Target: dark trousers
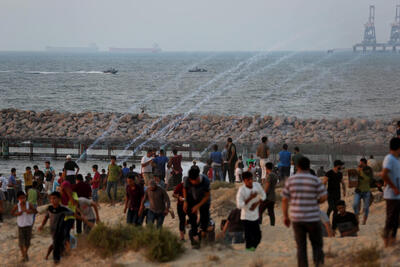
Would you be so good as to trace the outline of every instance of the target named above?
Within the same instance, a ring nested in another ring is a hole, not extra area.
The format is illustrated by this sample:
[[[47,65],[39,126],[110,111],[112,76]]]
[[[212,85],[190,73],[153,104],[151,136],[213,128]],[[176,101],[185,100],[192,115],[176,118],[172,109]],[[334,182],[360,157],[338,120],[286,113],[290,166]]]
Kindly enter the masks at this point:
[[[330,217],[331,212],[333,212],[334,217],[337,213],[336,204],[340,199],[341,198],[329,197],[328,198],[328,204],[327,215],[329,219]]]
[[[66,181],[67,181],[71,183],[71,185],[76,184],[76,176],[74,175],[69,175],[67,176],[66,177]]]
[[[258,220],[254,221],[244,220],[242,221],[244,228],[246,247],[246,249],[251,248],[257,248],[257,247],[261,240],[261,232]]]
[[[259,223],[262,224],[262,216],[265,210],[267,209],[270,220],[270,225],[273,226],[275,225],[275,218],[274,207],[275,203],[274,201],[266,200],[264,201],[262,201],[259,206]]]
[[[396,237],[397,231],[399,225],[400,207],[400,200],[394,199],[387,199],[386,202],[386,219],[384,231],[384,238],[390,238],[388,237],[394,238]]]
[[[224,163],[223,166],[223,180],[225,183],[226,179],[226,175],[228,174],[229,165],[228,163]]]
[[[186,215],[184,211],[183,210],[183,205],[177,205],[177,210],[179,221],[179,231],[183,232],[184,233],[185,233],[186,219]]]
[[[322,230],[319,222],[293,222],[293,226],[297,248],[297,259],[299,267],[308,267],[307,250],[307,233],[310,240],[312,246],[313,254],[313,260],[316,267],[323,265],[324,261],[323,242],[322,234]]]
[[[152,211],[149,208],[147,216],[146,224],[154,224],[155,221],[157,221],[156,226],[157,228],[161,228],[163,224],[165,217],[166,216],[162,213],[156,213]]]
[[[228,165],[228,166],[229,182],[232,183],[236,182],[235,181],[235,163],[232,164],[232,163]]]
[[[142,221],[140,217],[139,218],[138,210],[134,210],[128,209],[127,216],[127,223],[130,224],[134,224],[136,226],[140,226],[142,223]]]
[[[11,203],[16,203],[17,201],[16,196],[16,192],[14,188],[9,188],[7,189],[8,201]]]
[[[189,233],[191,240],[194,236],[198,236],[198,228],[197,217],[197,213],[192,213],[191,211],[194,205],[198,204],[197,203],[193,203],[193,205],[188,205],[188,211],[187,209],[189,220],[189,224],[191,225],[191,229]],[[204,204],[204,205],[200,207],[199,211],[200,215],[200,227],[202,231],[206,231],[209,223],[210,214],[209,210],[210,208],[210,204]]]
[[[81,234],[82,232],[82,221],[78,219],[76,219],[76,230],[77,234]]]
[[[53,258],[54,262],[58,263],[60,261],[61,257],[61,253],[63,252],[64,248],[64,238],[53,238]]]
[[[27,194],[29,189],[33,187],[34,186],[25,186],[25,193]]]

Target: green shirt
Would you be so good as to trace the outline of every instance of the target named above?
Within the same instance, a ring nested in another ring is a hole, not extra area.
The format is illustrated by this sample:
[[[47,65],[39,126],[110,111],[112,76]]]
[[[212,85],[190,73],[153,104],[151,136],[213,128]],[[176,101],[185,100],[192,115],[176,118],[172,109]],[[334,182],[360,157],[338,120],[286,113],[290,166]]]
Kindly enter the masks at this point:
[[[108,167],[108,181],[113,182],[114,182],[118,181],[119,175],[120,177],[121,170],[119,166],[118,165],[114,165],[110,164]]]
[[[357,188],[362,192],[369,192],[372,179],[373,179],[373,170],[369,167],[368,166],[364,168],[360,171],[359,176],[359,183]]]
[[[36,189],[31,188],[31,189],[28,190],[28,194],[27,198],[28,202],[32,204],[33,205],[37,205],[38,195],[38,193]]]

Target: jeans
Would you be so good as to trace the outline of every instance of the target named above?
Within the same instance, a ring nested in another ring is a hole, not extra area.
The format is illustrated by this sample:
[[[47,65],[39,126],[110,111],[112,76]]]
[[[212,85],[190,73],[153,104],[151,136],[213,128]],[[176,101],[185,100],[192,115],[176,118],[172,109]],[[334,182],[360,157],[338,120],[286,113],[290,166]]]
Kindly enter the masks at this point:
[[[178,203],[177,207],[177,211],[179,220],[179,231],[185,233],[186,223],[186,214],[183,210],[183,205],[179,205]]]
[[[224,181],[224,178],[222,168],[221,166],[215,166],[215,165],[212,167],[214,171],[213,172],[213,181],[219,180],[220,181]],[[218,176],[218,180],[217,178]]]
[[[275,216],[274,209],[275,203],[274,201],[266,200],[264,201],[262,201],[259,206],[259,223],[262,224],[262,216],[265,210],[267,209],[270,220],[270,225],[273,226],[275,225]]]
[[[316,267],[320,266],[324,264],[323,240],[322,235],[322,230],[319,222],[293,222],[293,226],[297,248],[297,259],[299,267],[308,267],[307,250],[307,233],[311,242],[313,253],[313,260]]]
[[[96,188],[93,188],[92,191],[92,197],[93,201],[98,202],[98,190],[100,189]]]
[[[368,217],[369,212],[370,200],[371,196],[371,192],[362,192],[358,193],[355,193],[354,197],[353,208],[355,215],[359,215],[361,202],[361,199],[363,199],[364,216],[367,217]]]
[[[225,236],[225,240],[226,244],[237,244],[244,243],[245,241],[244,236],[244,232],[227,232]]]
[[[7,191],[8,197],[8,201],[11,203],[16,203],[17,201],[16,196],[16,192],[14,188],[8,188]]]
[[[108,180],[107,185],[106,191],[109,199],[112,200],[111,193],[111,188],[113,188],[114,202],[117,198],[117,183],[119,182],[115,181],[109,181]]]
[[[243,222],[245,237],[246,245],[246,249],[253,248],[257,248],[257,247],[261,240],[261,232],[258,220],[254,221],[245,220],[241,221]]]
[[[66,181],[67,181],[71,183],[71,185],[76,184],[76,176],[74,175],[69,175],[67,176],[66,177]]]
[[[400,208],[400,200],[396,199],[387,199],[386,202],[386,219],[384,231],[384,235],[383,233],[384,238],[396,238],[398,228],[399,224]]]
[[[149,209],[148,211],[146,223],[149,224],[154,224],[154,221],[157,221],[157,225],[156,223],[157,228],[161,228],[163,224],[165,216],[163,213],[156,213],[152,211]]]
[[[142,223],[142,221],[140,217],[139,218],[138,210],[134,210],[128,209],[127,216],[127,223],[130,224],[134,224],[136,226],[140,226]]]
[[[198,204],[196,203],[189,203],[188,207],[187,212],[188,210],[189,224],[191,225],[191,229],[189,233],[189,237],[192,239],[194,236],[198,236],[198,229],[199,225],[197,221],[197,213],[192,213],[191,211],[194,205]],[[210,210],[210,204],[206,203],[199,208],[200,220],[200,227],[202,231],[206,231],[209,223],[210,217],[210,213],[209,208]]]

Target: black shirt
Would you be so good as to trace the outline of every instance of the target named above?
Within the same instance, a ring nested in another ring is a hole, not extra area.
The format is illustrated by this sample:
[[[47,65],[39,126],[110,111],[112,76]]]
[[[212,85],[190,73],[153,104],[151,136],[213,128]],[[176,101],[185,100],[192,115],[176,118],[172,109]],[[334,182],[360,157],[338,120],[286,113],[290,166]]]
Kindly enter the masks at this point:
[[[72,215],[73,213],[72,211],[65,207],[60,205],[56,208],[55,208],[51,205],[49,205],[46,213],[46,217],[50,219],[50,230],[52,234],[53,235],[54,235],[56,231],[58,226],[60,226],[62,221],[64,220],[64,216],[68,215]]]
[[[229,224],[228,229],[229,232],[243,232],[244,230],[242,222],[240,218],[241,214],[241,210],[237,208],[235,208],[235,209],[231,211],[228,217]]]
[[[328,198],[333,199],[340,199],[341,195],[341,191],[340,186],[341,183],[343,178],[343,174],[340,172],[336,173],[332,170],[331,170],[326,173],[326,177],[328,177],[328,186],[327,190],[328,194]]]
[[[334,230],[338,228],[340,232],[343,232],[351,230],[355,227],[357,227],[359,224],[356,217],[354,213],[348,212],[346,212],[343,216],[339,214],[334,215],[332,223],[332,229]]]
[[[34,175],[35,179],[42,181],[44,180],[44,173],[40,170],[38,170],[34,172]]]
[[[188,181],[190,179],[186,178],[184,181],[184,186],[186,190],[187,194],[187,200],[189,205],[195,205],[199,203],[204,197],[207,192],[210,192],[210,184],[209,180],[205,175],[201,175],[201,181],[199,184],[195,185]],[[210,201],[210,197],[207,202],[209,205]]]
[[[64,168],[67,172],[68,170],[71,171],[76,171],[74,170],[80,167],[75,163],[77,162],[73,161],[69,161],[71,160],[67,161],[66,161],[64,165]]]

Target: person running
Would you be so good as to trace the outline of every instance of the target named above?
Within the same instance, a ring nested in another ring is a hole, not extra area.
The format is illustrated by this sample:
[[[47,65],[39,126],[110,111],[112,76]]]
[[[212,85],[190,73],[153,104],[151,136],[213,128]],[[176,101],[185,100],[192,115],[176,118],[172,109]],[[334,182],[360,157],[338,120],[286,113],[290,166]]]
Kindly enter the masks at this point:
[[[76,183],[76,177],[78,174],[80,169],[79,168],[79,167],[74,160],[73,162],[72,159],[71,155],[67,155],[66,157],[66,161],[64,165],[64,174],[66,181],[70,182],[71,186],[72,185]]]
[[[45,192],[49,195],[52,191],[54,181],[56,178],[56,174],[54,169],[50,165],[50,161],[46,161],[45,164],[44,174],[45,178]]]
[[[297,261],[299,267],[308,266],[307,249],[307,234],[311,242],[313,253],[313,257],[315,266],[322,266],[324,263],[323,242],[322,231],[320,225],[320,210],[319,205],[327,200],[327,193],[323,184],[319,178],[310,173],[310,159],[303,157],[298,160],[297,173],[287,179],[285,186],[282,192],[282,208],[284,225],[289,228],[292,222],[297,248]],[[290,219],[289,216],[289,208],[290,210]]]
[[[182,155],[178,155],[178,153],[177,149],[173,149],[173,157],[169,159],[168,165],[166,165],[170,168],[172,168],[172,175],[168,182],[168,184],[169,188],[173,188],[181,182],[182,182],[182,176],[183,170],[181,165],[182,159]]]
[[[363,200],[364,214],[362,224],[365,225],[368,217],[369,211],[370,201],[371,197],[370,186],[374,179],[373,176],[373,172],[372,168],[367,165],[367,160],[364,158],[362,158],[358,167],[358,185],[355,191],[354,198],[353,209],[358,221],[360,211],[361,199]]]
[[[288,151],[288,145],[286,144],[284,144],[281,151],[279,153],[279,161],[278,166],[280,181],[284,182],[290,175],[291,159],[291,152]]]
[[[230,213],[227,219],[222,221],[221,224],[221,236],[227,244],[237,244],[244,243],[245,239],[244,238],[244,230],[243,223],[241,219],[241,210],[237,208],[234,208]]]
[[[386,219],[383,236],[385,247],[392,246],[395,244],[399,223],[400,211],[400,163],[399,159],[400,155],[400,138],[392,138],[390,142],[390,152],[385,158],[383,162],[383,166],[382,177],[386,185],[384,189],[384,198],[386,202]]]
[[[93,178],[90,183],[91,185],[92,193],[92,197],[93,201],[98,202],[98,192],[100,185],[101,177],[99,172],[98,171],[98,165],[93,165],[92,168],[92,170],[94,174]]]
[[[256,152],[256,156],[259,157],[260,161],[260,165],[262,170],[261,179],[263,182],[267,178],[267,174],[266,171],[265,166],[268,161],[270,150],[267,144],[268,138],[265,136],[261,138],[261,142],[258,147]]]
[[[97,204],[93,201],[87,198],[83,197],[79,197],[78,200],[81,219],[80,221],[84,223],[83,227],[85,235],[86,234],[88,234],[93,227],[94,227],[95,223],[100,223],[100,219]]]
[[[270,224],[271,226],[275,226],[275,215],[274,208],[276,200],[276,197],[275,188],[278,182],[278,177],[273,171],[274,166],[273,163],[269,162],[267,163],[266,164],[266,173],[267,177],[265,183],[264,190],[266,194],[266,200],[262,202],[261,203],[259,207],[259,215],[260,213],[259,223],[262,224],[262,216],[265,210],[267,209],[270,220]]]
[[[64,181],[61,185],[61,203],[74,213],[71,215],[65,216],[64,221],[64,228],[65,250],[67,254],[70,252],[70,232],[74,225],[75,220],[81,220],[81,217],[79,215],[80,211],[79,210],[78,197],[77,193],[72,191],[72,186],[68,181]]]
[[[163,224],[165,216],[169,213],[170,204],[170,200],[168,195],[165,190],[159,187],[154,180],[150,180],[148,188],[144,194],[144,198],[142,199],[141,206],[139,212],[139,216],[142,216],[144,208],[144,204],[147,200],[151,203],[147,215],[147,219],[146,224],[154,224],[155,221],[157,221],[156,228],[161,228]]]
[[[234,183],[235,181],[235,166],[237,159],[238,161],[236,146],[237,145],[233,144],[233,141],[231,137],[230,136],[227,140],[227,153],[228,169],[229,181],[230,183]]]
[[[30,203],[26,200],[26,196],[24,192],[20,191],[17,194],[18,204],[15,205],[10,213],[17,218],[18,232],[19,246],[21,251],[22,257],[24,262],[29,261],[28,252],[32,235],[32,228],[34,221],[34,216],[37,212],[36,208]]]
[[[247,171],[243,173],[243,185],[239,189],[236,196],[237,208],[241,209],[241,219],[244,227],[246,246],[246,250],[251,251],[255,251],[257,247],[261,240],[261,232],[259,224],[259,207],[260,203],[266,199],[266,195],[261,185],[257,182],[253,182],[253,176],[251,172]]]
[[[25,189],[26,194],[31,187],[32,189],[33,183],[33,176],[32,172],[31,167],[27,166],[29,167],[26,167],[26,172],[23,174]]]
[[[294,166],[294,174],[295,174],[297,170],[296,167],[298,163],[298,160],[303,157],[303,155],[300,151],[299,147],[295,147],[294,150],[294,154],[292,158],[292,163]]]
[[[118,181],[122,174],[121,168],[116,164],[116,158],[115,156],[111,156],[111,162],[108,166],[107,179],[107,189],[106,189],[108,197],[110,201],[111,206],[114,206],[117,199],[117,187]],[[111,195],[111,190],[113,187],[113,190],[114,200]]]
[[[144,191],[143,187],[135,183],[135,179],[136,177],[134,173],[129,173],[127,179],[126,194],[124,210],[124,213],[127,213],[127,223],[129,224],[133,224],[139,227],[142,223],[141,216],[139,216],[139,212],[143,198],[144,198]]]
[[[73,212],[64,206],[61,205],[61,194],[56,191],[50,194],[50,204],[46,210],[46,214],[41,224],[38,229],[39,232],[41,232],[49,219],[50,219],[50,231],[52,238],[52,243],[48,250],[47,255],[45,259],[47,260],[52,250],[53,252],[53,259],[55,264],[60,263],[61,255],[64,249],[65,235],[65,217],[68,216],[73,215]]]
[[[191,229],[189,235],[191,242],[193,248],[198,249],[200,248],[200,239],[198,229],[199,225],[202,233],[206,233],[209,224],[210,216],[210,206],[211,202],[210,193],[210,183],[209,179],[205,176],[200,174],[199,168],[191,168],[188,174],[188,178],[184,181],[183,196],[184,199],[183,210],[189,217],[189,224],[191,225]],[[200,216],[200,223],[198,223],[198,212]]]
[[[8,180],[7,186],[7,190],[8,200],[10,203],[15,203],[17,202],[16,193],[17,184],[16,177],[16,169],[14,168],[11,169],[11,174]]]
[[[215,181],[225,181],[222,168],[223,168],[223,156],[221,152],[219,151],[218,150],[218,146],[219,145],[215,144],[213,146],[213,152],[210,153],[210,154],[211,166],[213,170],[213,176],[212,180]]]
[[[185,240],[186,217],[186,214],[183,209],[183,205],[185,200],[183,194],[183,190],[184,186],[183,182],[180,182],[175,188],[173,193],[173,197],[177,200],[177,210],[179,221],[180,240],[183,241]]]
[[[146,155],[142,157],[141,164],[141,172],[145,182],[146,186],[148,186],[150,181],[154,179],[153,173],[152,164],[154,158],[152,155],[153,151],[152,150],[148,150]]]
[[[343,194],[343,196],[346,196],[346,188],[345,184],[343,180],[343,175],[341,171],[345,163],[340,160],[335,160],[334,162],[334,166],[332,170],[328,171],[323,179],[323,184],[327,185],[328,199],[328,207],[327,214],[329,218],[333,210],[333,214],[336,215],[337,213],[336,204],[341,198],[341,190],[340,186],[342,186]]]
[[[165,156],[165,152],[162,148],[159,152],[159,155],[157,156],[153,159],[153,163],[155,164],[156,174],[159,175],[160,179],[165,182],[166,170],[166,166],[169,161],[169,158]]]
[[[359,223],[357,218],[355,214],[350,212],[346,212],[346,205],[345,201],[341,200],[339,201],[338,201],[336,205],[338,212],[339,213],[333,216],[332,224],[333,234],[336,235],[336,230],[338,229],[341,237],[356,236],[357,236],[357,232],[359,231]]]

